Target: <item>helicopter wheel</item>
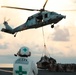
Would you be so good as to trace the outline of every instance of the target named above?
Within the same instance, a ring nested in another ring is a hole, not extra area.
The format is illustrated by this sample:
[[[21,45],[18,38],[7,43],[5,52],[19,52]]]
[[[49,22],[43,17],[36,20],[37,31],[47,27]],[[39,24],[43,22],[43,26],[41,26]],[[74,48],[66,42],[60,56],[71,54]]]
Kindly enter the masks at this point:
[[[50,26],[52,27],[50,28],[54,28],[54,24]]]

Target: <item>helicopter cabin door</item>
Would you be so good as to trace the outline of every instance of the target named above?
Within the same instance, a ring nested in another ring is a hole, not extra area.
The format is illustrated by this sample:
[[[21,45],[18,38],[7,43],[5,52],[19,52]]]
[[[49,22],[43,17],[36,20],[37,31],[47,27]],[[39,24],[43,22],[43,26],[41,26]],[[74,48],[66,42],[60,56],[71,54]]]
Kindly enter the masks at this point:
[[[43,17],[42,14],[39,14],[36,18],[37,23],[41,23],[43,21]]]

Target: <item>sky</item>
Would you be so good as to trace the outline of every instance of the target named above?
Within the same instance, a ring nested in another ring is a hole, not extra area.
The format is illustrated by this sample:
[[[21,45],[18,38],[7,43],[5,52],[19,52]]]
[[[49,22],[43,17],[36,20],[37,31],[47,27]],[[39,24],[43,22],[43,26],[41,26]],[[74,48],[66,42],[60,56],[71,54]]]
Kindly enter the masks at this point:
[[[66,19],[61,20],[59,23],[55,24],[55,28],[52,29],[50,25],[43,27],[44,31],[44,34],[46,46],[46,52],[45,50],[43,45],[44,45],[43,37],[42,32],[42,28],[35,29],[31,29],[19,32],[15,38],[13,35],[5,33],[0,31],[0,65],[2,63],[12,63],[18,58],[13,55],[23,46],[28,46],[32,54],[31,58],[36,62],[39,61],[40,57],[45,54],[45,53],[51,57],[55,58],[56,59],[58,63],[76,63],[76,32],[76,11],[58,11],[61,10],[76,10],[76,0],[48,0],[47,4],[45,8],[47,10],[56,12],[62,14],[62,15],[66,15]],[[8,6],[21,7],[25,8],[40,9],[42,8],[44,3],[45,3],[45,0],[0,0],[0,30],[5,26],[3,24],[4,20],[8,21],[6,20],[10,19],[8,22],[11,27],[14,28],[26,22],[27,18],[32,15],[36,13],[37,13],[37,11],[33,11],[19,10],[15,9],[1,8],[2,5]]]

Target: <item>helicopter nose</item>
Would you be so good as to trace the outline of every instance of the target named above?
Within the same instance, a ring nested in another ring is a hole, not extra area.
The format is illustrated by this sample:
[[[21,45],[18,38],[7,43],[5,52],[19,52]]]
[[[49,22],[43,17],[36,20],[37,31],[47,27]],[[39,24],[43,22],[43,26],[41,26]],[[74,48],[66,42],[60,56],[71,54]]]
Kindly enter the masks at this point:
[[[65,20],[66,16],[62,15],[60,15],[60,19],[63,19],[64,18]]]
[[[67,16],[63,16],[64,20],[66,17]]]

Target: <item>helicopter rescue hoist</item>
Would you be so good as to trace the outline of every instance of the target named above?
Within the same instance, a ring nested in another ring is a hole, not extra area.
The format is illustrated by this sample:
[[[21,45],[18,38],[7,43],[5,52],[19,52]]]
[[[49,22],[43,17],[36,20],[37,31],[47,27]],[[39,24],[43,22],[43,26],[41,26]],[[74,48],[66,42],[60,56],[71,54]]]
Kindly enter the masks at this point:
[[[19,26],[13,29],[10,27],[7,21],[3,21],[5,22],[3,23],[5,26],[5,28],[2,28],[1,31],[4,32],[11,34],[14,34],[16,37],[17,32],[18,32],[29,29],[37,28],[45,26],[51,24],[51,28],[54,28],[55,23],[56,24],[64,18],[66,18],[66,16],[64,15],[62,15],[52,11],[53,12],[51,12],[47,10],[45,10],[45,7],[48,1],[49,0],[46,0],[44,4],[42,9],[35,9],[21,8],[17,7],[5,6],[1,6],[2,8],[6,8],[17,9],[22,10],[35,11],[39,11],[39,12],[28,17],[27,21],[22,24]]]

